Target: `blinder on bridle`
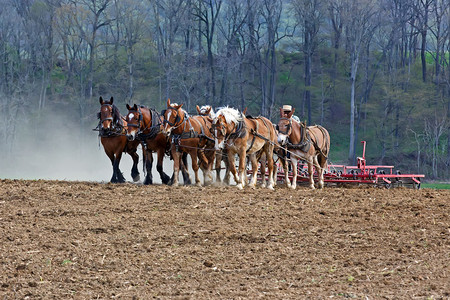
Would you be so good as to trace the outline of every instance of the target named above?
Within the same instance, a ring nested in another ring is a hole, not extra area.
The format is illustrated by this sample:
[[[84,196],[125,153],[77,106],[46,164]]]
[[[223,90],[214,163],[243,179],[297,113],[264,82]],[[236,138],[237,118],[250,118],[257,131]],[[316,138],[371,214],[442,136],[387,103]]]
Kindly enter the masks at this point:
[[[139,110],[129,110],[129,113],[137,113],[139,115],[138,120],[138,124],[129,124],[128,122],[127,126],[131,127],[135,127],[140,128],[141,123],[143,119],[143,116],[141,111],[139,107]]]
[[[181,121],[181,118],[179,114],[178,113],[177,109],[172,107],[167,107],[169,108],[162,110],[161,115],[165,116],[164,117],[163,123],[167,123],[171,126],[173,127],[176,124]],[[173,123],[166,119],[165,112],[166,114],[167,109],[170,109],[174,110],[177,114],[175,119]]]
[[[280,122],[282,120],[288,120],[289,122],[289,123],[286,127],[286,131],[280,131],[278,123],[276,126],[276,130],[280,133],[285,135],[289,135],[289,133],[291,130],[292,124],[292,120],[287,118],[280,118]]]
[[[219,124],[216,122],[214,123],[212,123],[210,129],[209,129],[211,134],[212,134],[214,138],[217,138],[216,134],[215,136],[215,131],[214,129],[220,126],[220,131],[223,137],[227,136],[226,135],[226,129],[224,125],[223,124]]]
[[[111,104],[103,103],[105,104],[102,104],[101,108],[106,107],[104,106],[111,107],[112,107],[111,117],[109,117],[102,119],[101,116],[101,111],[97,113],[97,117],[100,121],[102,123],[107,120],[115,121],[114,120],[113,116],[114,114],[114,106]]]

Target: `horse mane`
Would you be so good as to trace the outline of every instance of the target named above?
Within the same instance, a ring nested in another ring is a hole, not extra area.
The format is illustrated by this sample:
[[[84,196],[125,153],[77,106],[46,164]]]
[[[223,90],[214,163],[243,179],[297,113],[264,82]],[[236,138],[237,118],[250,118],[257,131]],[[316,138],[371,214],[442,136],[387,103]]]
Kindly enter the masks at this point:
[[[184,112],[186,118],[190,117],[189,116],[188,112],[184,109],[182,108],[179,109]],[[178,106],[178,103],[173,102],[175,103],[170,103],[170,106],[173,107]]]
[[[203,113],[207,111],[209,108],[210,110],[210,116],[211,118],[215,118],[216,114],[215,114],[214,110],[211,105],[204,105],[200,107],[200,111]]]
[[[120,111],[119,111],[118,107],[113,104],[112,105],[113,120],[116,122],[119,122],[120,125],[122,123]]]
[[[243,119],[242,115],[237,109],[231,108],[227,106],[220,109],[216,112],[216,117],[220,116],[220,115],[224,116],[225,119],[227,123],[233,122],[234,123],[237,125],[239,122],[243,121]]]

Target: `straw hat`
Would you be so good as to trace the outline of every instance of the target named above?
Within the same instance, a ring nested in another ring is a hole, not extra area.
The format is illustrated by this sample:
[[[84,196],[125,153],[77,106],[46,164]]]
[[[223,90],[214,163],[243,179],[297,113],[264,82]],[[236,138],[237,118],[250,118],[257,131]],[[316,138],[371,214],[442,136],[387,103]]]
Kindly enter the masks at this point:
[[[282,107],[284,111],[292,111],[292,106],[290,105],[283,105],[283,107]]]

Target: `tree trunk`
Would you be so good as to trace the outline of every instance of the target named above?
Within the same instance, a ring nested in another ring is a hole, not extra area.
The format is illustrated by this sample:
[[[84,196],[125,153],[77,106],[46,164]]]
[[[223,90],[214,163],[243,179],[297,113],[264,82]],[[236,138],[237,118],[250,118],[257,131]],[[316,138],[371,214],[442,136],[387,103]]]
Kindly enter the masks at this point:
[[[351,90],[350,123],[350,135],[349,154],[348,159],[351,164],[355,164],[355,118],[356,110],[355,101],[356,77],[358,65],[359,55],[358,51],[351,56],[353,56],[351,68],[351,79],[350,77],[351,85]]]

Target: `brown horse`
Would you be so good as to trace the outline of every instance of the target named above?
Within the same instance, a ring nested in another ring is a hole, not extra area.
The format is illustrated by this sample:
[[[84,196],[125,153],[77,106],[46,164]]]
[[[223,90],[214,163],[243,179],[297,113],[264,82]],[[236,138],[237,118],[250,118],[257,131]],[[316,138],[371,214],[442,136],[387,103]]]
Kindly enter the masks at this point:
[[[214,144],[210,131],[211,121],[210,117],[200,116],[188,116],[186,112],[181,108],[183,104],[179,105],[170,103],[170,99],[167,100],[167,108],[162,113],[164,117],[162,128],[163,133],[171,139],[171,153],[174,160],[174,172],[173,185],[178,185],[178,176],[180,165],[180,153],[188,153],[192,161],[192,167],[194,171],[196,185],[200,186],[201,184],[198,174],[198,169],[201,168],[204,175],[204,184],[208,184],[212,181],[211,170],[215,155]],[[200,158],[200,167],[197,159]]]
[[[150,109],[144,106],[139,106],[135,104],[131,106],[127,104],[128,113],[126,117],[127,124],[127,137],[129,141],[137,141],[141,143],[143,149],[144,159],[144,167],[147,173],[143,184],[153,184],[152,172],[153,158],[152,152],[157,152],[157,164],[156,168],[163,184],[169,184],[171,179],[163,170],[163,161],[166,150],[170,147],[167,139],[164,134],[161,133],[161,115],[153,109]],[[188,181],[189,176],[184,167],[182,169],[184,179]]]
[[[216,151],[215,160],[216,179],[216,183],[220,183],[222,182],[220,174],[222,169],[221,162],[223,161],[225,165],[225,175],[223,181],[225,183],[228,185],[230,184],[230,172],[226,151],[225,149],[224,149],[220,151]],[[211,118],[211,120],[215,118],[215,113],[213,109],[210,105],[205,105],[201,107],[197,105],[196,107],[198,114],[202,116],[206,116]]]
[[[239,189],[242,189],[246,183],[246,176],[245,167],[247,154],[251,162],[253,172],[251,181],[249,187],[256,187],[258,164],[258,159],[264,154],[268,166],[269,180],[267,187],[273,190],[275,184],[273,176],[274,161],[273,160],[273,151],[276,140],[276,135],[275,130],[272,124],[267,118],[261,117],[254,118],[246,117],[236,109],[225,107],[216,112],[216,116],[213,121],[212,126],[213,133],[215,140],[215,146],[217,150],[226,148],[230,168]],[[237,175],[234,159],[236,153],[239,157],[239,172]],[[264,171],[265,173],[265,162],[264,164]]]
[[[290,183],[288,175],[288,165],[287,160],[283,165],[285,176],[285,180],[288,186],[295,190],[297,181],[297,164],[298,160],[302,160],[306,161],[308,168],[310,188],[315,189],[313,176],[314,172],[313,165],[316,169],[319,180],[318,184],[319,188],[323,188],[324,184],[323,173],[327,166],[327,159],[330,149],[330,137],[328,131],[320,125],[310,126],[307,127],[304,123],[299,123],[291,118],[296,109],[287,114],[280,108],[280,119],[278,125],[278,141],[280,145],[289,151],[293,174],[292,183]]]
[[[120,182],[121,183],[125,182],[123,175],[119,168],[119,165],[123,152],[129,153],[133,160],[133,164],[131,172],[131,175],[134,181],[139,181],[139,174],[137,166],[138,165],[139,157],[136,151],[137,151],[138,142],[128,142],[125,133],[126,133],[125,128],[128,125],[120,114],[119,110],[113,103],[113,97],[111,97],[110,101],[104,101],[101,96],[99,100],[101,107],[99,114],[98,112],[99,123],[96,130],[98,130],[102,145],[106,154],[109,158],[113,167],[113,174],[111,180],[112,183]]]

